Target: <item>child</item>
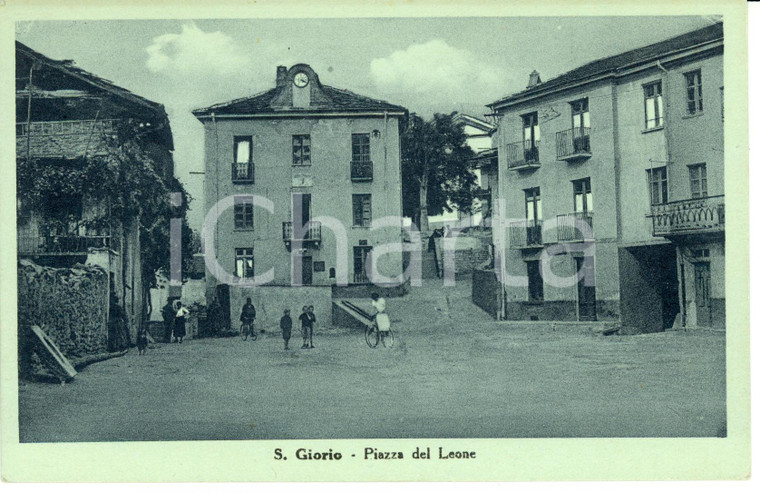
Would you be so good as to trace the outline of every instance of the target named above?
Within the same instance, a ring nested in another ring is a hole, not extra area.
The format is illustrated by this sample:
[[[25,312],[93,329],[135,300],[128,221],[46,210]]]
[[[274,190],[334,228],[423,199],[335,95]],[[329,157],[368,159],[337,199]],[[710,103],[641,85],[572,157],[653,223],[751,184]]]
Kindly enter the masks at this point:
[[[137,336],[137,341],[138,355],[145,355],[148,345],[148,338],[146,329],[142,328]]]
[[[298,317],[301,322],[301,326],[303,342],[301,349],[308,349],[309,347],[307,343],[312,324],[310,315],[308,313],[308,306],[303,306],[302,310],[302,314]]]
[[[282,331],[282,336],[284,340],[284,349],[289,350],[288,344],[291,337],[292,324],[292,320],[290,316],[290,309],[285,309],[280,321],[280,327]]]

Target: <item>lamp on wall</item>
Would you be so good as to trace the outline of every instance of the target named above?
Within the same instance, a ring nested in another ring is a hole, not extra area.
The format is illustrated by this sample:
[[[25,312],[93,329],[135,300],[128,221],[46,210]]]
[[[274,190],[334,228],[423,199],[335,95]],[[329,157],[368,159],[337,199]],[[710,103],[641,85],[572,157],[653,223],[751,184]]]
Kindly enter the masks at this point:
[[[379,130],[376,129],[372,131],[372,137],[376,139],[380,137],[381,133]]]

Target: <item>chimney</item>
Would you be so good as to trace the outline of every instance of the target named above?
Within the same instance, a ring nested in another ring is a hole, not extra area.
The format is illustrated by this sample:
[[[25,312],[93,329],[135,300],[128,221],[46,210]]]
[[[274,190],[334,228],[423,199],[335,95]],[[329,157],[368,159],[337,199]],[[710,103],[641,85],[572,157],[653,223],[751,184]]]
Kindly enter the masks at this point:
[[[277,68],[276,79],[276,87],[280,87],[286,84],[287,68],[286,66],[278,66]]]
[[[527,87],[528,89],[533,87],[541,83],[542,82],[539,73],[535,70],[533,70],[530,75],[529,78],[529,82]]]

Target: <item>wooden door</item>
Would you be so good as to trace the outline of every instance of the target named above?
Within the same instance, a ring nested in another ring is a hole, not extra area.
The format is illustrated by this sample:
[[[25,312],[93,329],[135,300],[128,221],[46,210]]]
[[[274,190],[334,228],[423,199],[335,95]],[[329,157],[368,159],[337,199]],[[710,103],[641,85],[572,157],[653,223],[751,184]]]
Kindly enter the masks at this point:
[[[591,321],[596,320],[595,276],[594,267],[594,258],[588,257],[584,265],[584,256],[575,258],[577,272],[583,272],[583,278],[577,283],[577,304],[578,320],[583,321]]]
[[[302,285],[311,285],[313,281],[313,277],[312,258],[311,256],[302,256]]]
[[[710,264],[707,262],[694,263],[695,279],[695,293],[696,315],[696,321],[698,326],[711,326],[711,305],[710,284],[711,280],[710,271]]]

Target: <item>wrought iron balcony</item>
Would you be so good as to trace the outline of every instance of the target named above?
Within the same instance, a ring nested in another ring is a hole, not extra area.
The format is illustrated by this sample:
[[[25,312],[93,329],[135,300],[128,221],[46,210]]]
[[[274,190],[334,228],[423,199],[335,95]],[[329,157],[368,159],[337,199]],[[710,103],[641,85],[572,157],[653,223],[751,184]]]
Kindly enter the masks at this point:
[[[588,158],[592,156],[590,137],[591,127],[578,127],[562,131],[556,133],[556,138],[557,160],[570,161]]]
[[[557,216],[557,238],[559,242],[574,242],[591,241],[594,239],[593,228],[593,216],[592,212],[575,212]]]
[[[231,174],[232,182],[234,183],[247,184],[245,183],[254,184],[254,166],[252,162],[247,162],[239,163],[233,162],[231,165]]]
[[[540,167],[539,152],[539,141],[524,140],[515,143],[507,144],[506,149],[507,168],[510,170],[519,170],[534,169]]]
[[[299,228],[294,228],[292,221],[282,222],[282,234],[283,240],[289,251],[294,244],[299,248],[314,247],[318,248],[321,243],[321,223],[318,221],[310,221]]]
[[[724,194],[715,196],[683,200],[652,206],[651,215],[653,222],[653,236],[671,236],[702,233],[723,232],[725,227]]]
[[[351,161],[351,180],[354,182],[368,182],[373,180],[373,161]]]
[[[370,279],[368,275],[367,274],[365,269],[361,269],[354,272],[353,281],[358,284],[366,284],[370,283]]]
[[[40,256],[86,255],[90,249],[99,249],[112,248],[112,238],[109,236],[69,235],[65,236],[55,235],[21,235],[17,237],[18,242],[18,246],[17,250],[19,255]]]
[[[543,248],[542,231],[542,221],[530,220],[524,220],[510,223],[510,245],[512,249],[522,249]]]

